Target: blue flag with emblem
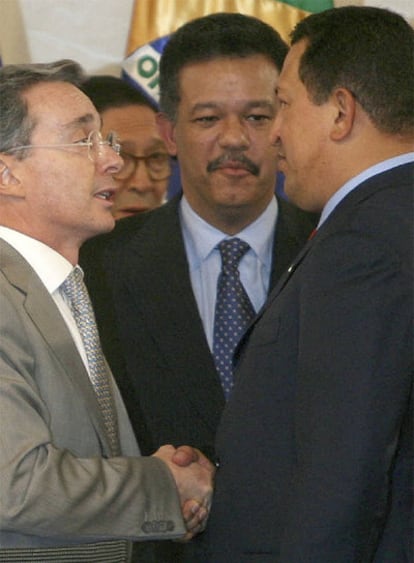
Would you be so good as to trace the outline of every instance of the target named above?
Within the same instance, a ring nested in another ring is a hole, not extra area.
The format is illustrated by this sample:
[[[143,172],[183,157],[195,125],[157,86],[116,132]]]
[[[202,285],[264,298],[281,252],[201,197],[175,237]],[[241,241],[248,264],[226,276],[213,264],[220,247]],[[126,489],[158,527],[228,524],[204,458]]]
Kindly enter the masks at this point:
[[[171,34],[184,23],[192,19],[216,12],[238,12],[257,17],[274,27],[287,42],[290,32],[297,23],[311,12],[317,12],[333,7],[333,0],[290,0],[286,1],[268,0],[253,1],[249,0],[196,0],[189,2],[166,0],[135,0],[130,28],[127,51],[127,55],[122,65],[122,77],[138,88],[154,102],[158,105],[159,96],[158,73],[159,62],[164,48]]]

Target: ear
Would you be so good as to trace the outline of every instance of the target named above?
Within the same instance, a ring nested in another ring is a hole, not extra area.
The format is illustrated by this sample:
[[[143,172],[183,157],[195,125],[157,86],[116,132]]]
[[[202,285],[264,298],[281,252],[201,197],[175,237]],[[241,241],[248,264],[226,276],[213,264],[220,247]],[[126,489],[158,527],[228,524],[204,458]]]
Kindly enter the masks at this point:
[[[166,145],[168,151],[172,156],[176,156],[177,152],[176,144],[175,139],[175,123],[168,118],[166,114],[162,113],[158,113],[156,117],[157,126],[160,134],[162,138]]]
[[[11,195],[16,196],[21,195],[21,183],[17,177],[13,174],[10,166],[5,159],[0,159],[0,194]]]
[[[331,102],[333,105],[335,116],[331,131],[331,139],[335,141],[341,141],[350,133],[354,125],[356,110],[356,100],[353,94],[348,90],[344,88],[338,88],[333,93],[331,97]]]

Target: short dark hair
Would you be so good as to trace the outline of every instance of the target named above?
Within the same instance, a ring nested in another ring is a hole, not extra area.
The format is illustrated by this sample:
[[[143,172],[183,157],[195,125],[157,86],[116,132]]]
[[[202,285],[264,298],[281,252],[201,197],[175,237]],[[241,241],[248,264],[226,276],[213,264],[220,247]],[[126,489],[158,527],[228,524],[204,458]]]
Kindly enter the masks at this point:
[[[82,91],[90,98],[98,111],[100,113],[110,108],[115,108],[124,107],[130,105],[140,105],[150,107],[153,111],[157,111],[156,105],[150,101],[147,97],[131,84],[120,78],[108,75],[91,75],[85,80],[81,86]]]
[[[171,120],[175,120],[180,97],[179,84],[179,73],[184,66],[194,63],[220,58],[229,58],[247,57],[259,54],[266,56],[275,66],[280,71],[289,48],[274,28],[255,17],[234,13],[217,13],[192,20],[180,27],[172,36],[164,49],[160,63],[160,108]]]
[[[413,134],[414,127],[414,30],[400,15],[385,9],[366,7],[347,6],[312,14],[297,24],[291,35],[292,45],[304,39],[308,45],[301,58],[299,70],[299,76],[314,103],[323,104],[335,88],[342,87],[350,91],[379,130],[392,134]]]
[[[0,69],[0,152],[6,152],[15,146],[30,144],[30,139],[35,123],[28,113],[28,107],[23,95],[30,87],[43,82],[67,82],[79,87],[85,76],[83,69],[78,63],[72,60],[65,59],[49,63],[39,64],[6,65]],[[17,158],[22,159],[28,154],[24,150],[17,152]]]

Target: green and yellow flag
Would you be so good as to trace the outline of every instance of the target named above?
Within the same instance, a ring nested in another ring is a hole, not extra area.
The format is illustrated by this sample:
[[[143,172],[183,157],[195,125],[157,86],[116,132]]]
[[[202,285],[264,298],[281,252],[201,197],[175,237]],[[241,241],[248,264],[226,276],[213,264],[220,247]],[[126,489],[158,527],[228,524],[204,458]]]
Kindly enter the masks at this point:
[[[158,87],[158,68],[160,57],[171,33],[186,22],[192,19],[217,12],[236,12],[254,16],[273,26],[287,42],[290,32],[296,24],[310,13],[324,10],[333,7],[333,0],[291,0],[287,1],[267,0],[192,0],[135,0],[130,27],[127,50],[127,58],[123,61],[122,70],[123,78],[142,90],[150,99],[158,103],[159,92]]]

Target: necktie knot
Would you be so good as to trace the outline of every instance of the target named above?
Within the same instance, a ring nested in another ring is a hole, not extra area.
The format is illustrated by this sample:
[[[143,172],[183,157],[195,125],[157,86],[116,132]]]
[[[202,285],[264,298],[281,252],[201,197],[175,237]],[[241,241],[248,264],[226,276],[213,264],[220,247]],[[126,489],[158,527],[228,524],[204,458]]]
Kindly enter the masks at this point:
[[[84,283],[83,278],[82,272],[77,265],[70,273],[62,284],[62,288],[65,294],[69,300],[72,308],[78,309],[87,304],[89,300]]]
[[[223,240],[217,245],[221,255],[222,265],[222,271],[226,274],[233,272],[238,269],[239,262],[244,255],[250,248],[249,244],[236,237],[232,238]]]

